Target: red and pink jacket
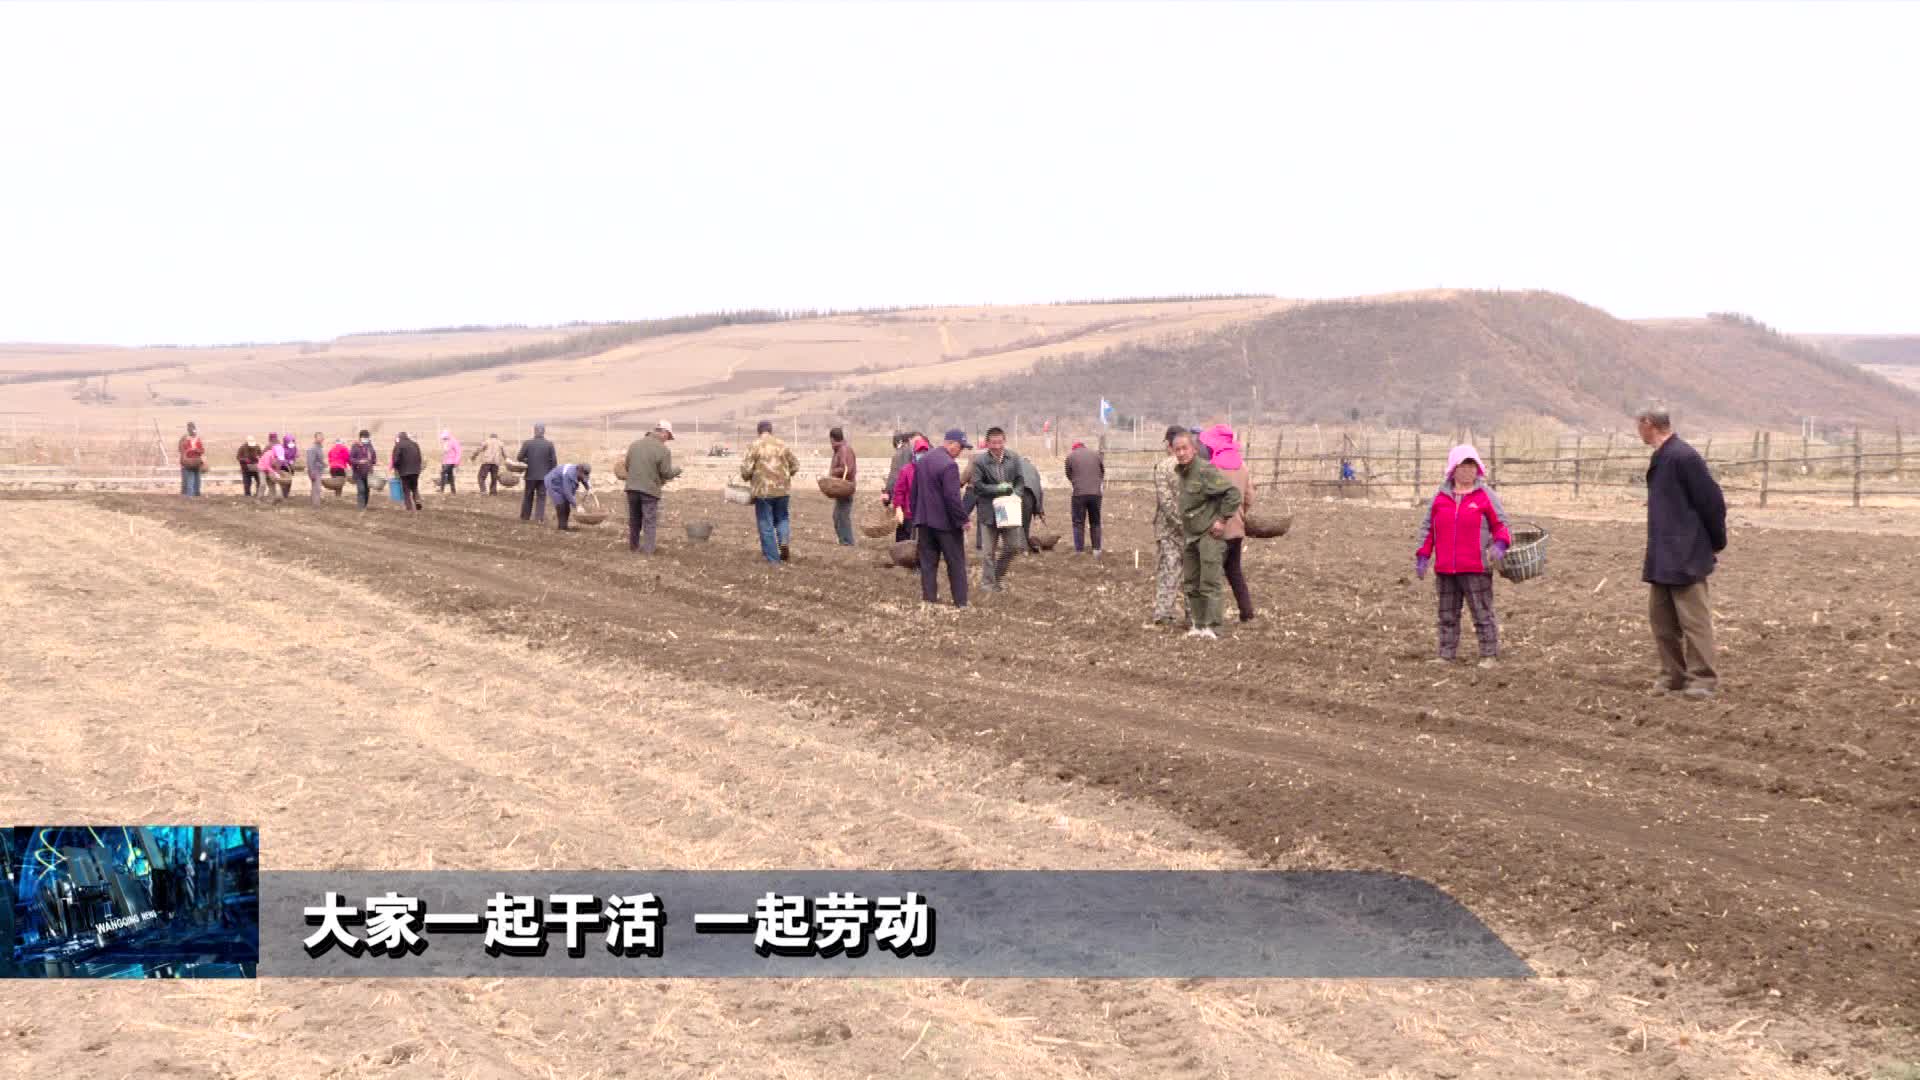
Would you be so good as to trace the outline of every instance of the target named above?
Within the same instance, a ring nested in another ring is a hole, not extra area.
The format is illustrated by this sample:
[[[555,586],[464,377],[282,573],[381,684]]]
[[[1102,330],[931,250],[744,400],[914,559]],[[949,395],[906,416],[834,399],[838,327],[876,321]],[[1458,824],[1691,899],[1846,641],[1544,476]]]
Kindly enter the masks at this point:
[[[1511,547],[1512,538],[1498,499],[1484,483],[1484,469],[1473,488],[1462,494],[1453,492],[1450,479],[1445,479],[1435,495],[1424,523],[1417,558],[1433,558],[1433,569],[1440,574],[1489,573],[1491,566],[1489,550],[1495,541]],[[1448,473],[1467,457],[1456,451],[1455,460],[1450,460]]]

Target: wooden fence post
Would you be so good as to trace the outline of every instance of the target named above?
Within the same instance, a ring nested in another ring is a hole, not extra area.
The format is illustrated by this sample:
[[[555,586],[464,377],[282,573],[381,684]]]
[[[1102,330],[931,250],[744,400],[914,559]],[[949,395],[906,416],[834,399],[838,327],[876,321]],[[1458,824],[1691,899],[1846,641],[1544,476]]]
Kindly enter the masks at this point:
[[[1595,482],[1604,486],[1610,467],[1616,437],[1614,433],[1609,433],[1604,455],[1601,461],[1598,475]]]
[[[1852,506],[1857,509],[1861,506],[1862,454],[1862,446],[1860,429],[1857,425],[1854,432],[1854,466],[1853,475]]]
[[[1270,489],[1277,488],[1279,482],[1281,462],[1281,451],[1283,443],[1283,434],[1276,434],[1276,443],[1269,487]]]
[[[1768,500],[1770,477],[1770,432],[1764,432],[1761,437],[1760,470],[1760,483],[1759,506],[1764,509],[1767,505]]]
[[[1497,436],[1490,432],[1488,436],[1489,450],[1488,449],[1487,478],[1488,486],[1497,488]]]
[[[1363,486],[1363,497],[1370,502],[1373,481],[1370,455],[1371,441],[1370,434],[1363,434],[1361,473],[1361,478]]]
[[[1580,496],[1581,478],[1581,457],[1583,452],[1584,436],[1576,436],[1576,451],[1573,463],[1573,493],[1576,498]]]
[[[1416,431],[1413,442],[1413,462],[1412,479],[1413,497],[1417,505],[1421,495],[1421,460],[1422,438],[1421,433]]]
[[[1894,429],[1895,451],[1894,478],[1896,482],[1901,481],[1904,469],[1904,457],[1903,432],[1900,423],[1896,421]]]

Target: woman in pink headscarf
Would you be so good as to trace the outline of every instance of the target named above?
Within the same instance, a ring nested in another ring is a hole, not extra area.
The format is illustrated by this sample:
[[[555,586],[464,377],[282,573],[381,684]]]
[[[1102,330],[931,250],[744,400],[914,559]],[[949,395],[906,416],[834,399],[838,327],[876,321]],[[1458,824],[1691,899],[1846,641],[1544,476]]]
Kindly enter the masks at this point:
[[[1211,464],[1218,469],[1241,491],[1241,506],[1226,523],[1222,536],[1226,543],[1223,573],[1233,593],[1241,622],[1251,621],[1255,616],[1252,599],[1242,566],[1242,552],[1245,536],[1245,513],[1252,505],[1253,493],[1248,470],[1230,427],[1217,424],[1201,432],[1198,438],[1211,454]]]
[[[462,460],[462,446],[449,430],[442,430],[439,435],[442,448],[441,470],[437,490],[443,492],[454,492],[456,470]]]

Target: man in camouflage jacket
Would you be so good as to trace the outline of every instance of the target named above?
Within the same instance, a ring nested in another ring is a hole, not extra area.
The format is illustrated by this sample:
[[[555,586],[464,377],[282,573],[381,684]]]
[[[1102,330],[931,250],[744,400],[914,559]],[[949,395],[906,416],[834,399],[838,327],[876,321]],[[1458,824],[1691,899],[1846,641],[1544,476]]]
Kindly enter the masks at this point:
[[[1175,425],[1167,429],[1164,441],[1168,454],[1154,464],[1152,472],[1154,495],[1153,529],[1156,541],[1156,584],[1152,623],[1157,627],[1167,627],[1173,624],[1180,595],[1183,541],[1179,512],[1179,481],[1172,449],[1175,437],[1186,434],[1186,428]]]
[[[761,420],[757,428],[757,438],[748,448],[739,473],[741,480],[748,481],[764,558],[775,566],[789,560],[790,525],[789,510],[791,480],[799,470],[798,459],[783,441],[774,436],[771,421]]]

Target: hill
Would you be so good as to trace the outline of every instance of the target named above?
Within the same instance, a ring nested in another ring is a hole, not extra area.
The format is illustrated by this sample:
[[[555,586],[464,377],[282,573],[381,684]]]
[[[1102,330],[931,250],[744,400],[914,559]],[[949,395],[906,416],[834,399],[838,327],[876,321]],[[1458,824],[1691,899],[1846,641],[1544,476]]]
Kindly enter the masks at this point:
[[[1920,367],[1920,335],[1855,335],[1801,334],[1797,336],[1842,359],[1865,366],[1887,366]]]
[[[1103,396],[1125,417],[1141,416],[1152,424],[1224,411],[1288,422],[1358,421],[1410,427],[1495,424],[1517,417],[1550,417],[1572,426],[1617,429],[1643,402],[1665,402],[1692,427],[1797,423],[1804,414],[1877,426],[1920,418],[1920,396],[1741,315],[1635,324],[1553,293],[1458,291],[1299,304],[1238,326],[1203,334],[1126,343],[1100,352],[1052,357],[1008,376],[942,385],[881,385],[850,400],[848,410],[869,422],[891,417],[1088,416]]]

